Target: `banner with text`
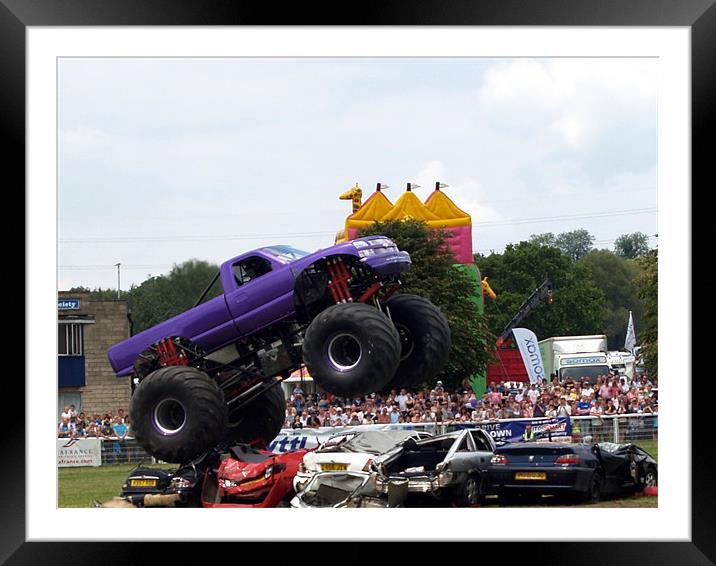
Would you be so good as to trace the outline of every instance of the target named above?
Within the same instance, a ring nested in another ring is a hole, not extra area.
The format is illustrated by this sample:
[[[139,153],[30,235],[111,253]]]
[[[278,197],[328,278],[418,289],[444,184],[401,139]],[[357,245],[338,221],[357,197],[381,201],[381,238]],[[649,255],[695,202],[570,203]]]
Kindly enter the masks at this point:
[[[282,429],[279,434],[269,445],[268,449],[275,453],[291,452],[300,449],[308,449],[315,448],[332,436],[339,434],[348,434],[353,432],[371,430],[388,430],[397,428],[411,430],[423,430],[434,434],[438,433],[438,425],[434,423],[406,423],[389,425],[362,425],[355,427],[329,427],[294,429]]]
[[[465,423],[457,428],[480,428],[489,433],[496,442],[517,442],[526,440],[525,433],[527,425],[531,425],[534,440],[538,441],[542,440],[547,441],[551,437],[555,441],[571,442],[571,422],[569,417],[557,417],[553,418],[512,421],[499,421],[483,423]]]
[[[79,439],[57,438],[57,467],[64,467],[91,466],[100,466],[102,462],[101,455],[101,440],[98,438],[83,438]]]
[[[543,363],[536,335],[531,330],[524,328],[514,328],[512,331],[521,355],[531,383],[539,383],[546,377]]]

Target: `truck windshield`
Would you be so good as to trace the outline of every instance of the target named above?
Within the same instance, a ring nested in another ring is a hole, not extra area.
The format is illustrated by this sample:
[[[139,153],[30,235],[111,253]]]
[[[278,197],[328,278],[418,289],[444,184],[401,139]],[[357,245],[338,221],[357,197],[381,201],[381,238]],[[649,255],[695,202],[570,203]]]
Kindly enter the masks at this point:
[[[261,249],[263,251],[271,255],[283,263],[288,263],[309,255],[309,253],[286,245],[279,245],[275,246],[270,246]]]
[[[570,378],[577,381],[584,379],[593,385],[596,381],[598,376],[610,376],[610,371],[608,365],[601,365],[597,366],[573,366],[565,368],[561,368],[559,371],[559,376],[560,382]]]

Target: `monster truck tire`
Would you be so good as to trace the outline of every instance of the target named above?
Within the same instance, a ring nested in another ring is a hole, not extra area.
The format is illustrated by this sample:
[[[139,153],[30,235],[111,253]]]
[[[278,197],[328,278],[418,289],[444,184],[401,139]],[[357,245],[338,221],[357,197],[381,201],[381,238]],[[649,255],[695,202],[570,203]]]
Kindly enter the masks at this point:
[[[223,393],[219,387],[206,373],[190,366],[167,366],[152,372],[138,384],[131,399],[130,408],[133,434],[139,443],[154,457],[167,462],[184,463],[217,443],[224,434],[227,423],[227,411]]]
[[[439,309],[424,297],[408,294],[400,294],[390,298],[386,303],[392,321],[398,330],[401,338],[401,361],[390,386],[395,387],[407,387],[427,382],[440,372],[447,362],[451,345],[451,333],[447,320]]]
[[[303,347],[303,359],[312,377],[320,387],[333,394],[348,397],[356,397],[382,389],[392,378],[400,362],[400,336],[388,317],[375,308],[361,303],[344,303],[329,307],[316,316],[306,331]]]
[[[243,443],[250,443],[255,440],[261,440],[266,446],[278,436],[284,422],[286,411],[286,402],[283,390],[279,384],[271,388],[254,400],[246,407],[230,415],[230,423],[226,430],[225,439]]]

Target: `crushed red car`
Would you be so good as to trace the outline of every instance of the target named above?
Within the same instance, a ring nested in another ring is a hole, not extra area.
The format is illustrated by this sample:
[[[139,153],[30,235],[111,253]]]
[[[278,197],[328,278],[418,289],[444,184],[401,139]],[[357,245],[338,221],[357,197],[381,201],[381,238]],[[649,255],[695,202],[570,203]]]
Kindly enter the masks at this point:
[[[304,456],[309,450],[302,449],[287,453],[277,454],[245,444],[239,444],[231,447],[219,457],[218,466],[208,466],[205,472],[201,493],[201,506],[206,508],[223,507],[239,507],[254,508],[287,506],[287,502],[294,493],[293,479]]]

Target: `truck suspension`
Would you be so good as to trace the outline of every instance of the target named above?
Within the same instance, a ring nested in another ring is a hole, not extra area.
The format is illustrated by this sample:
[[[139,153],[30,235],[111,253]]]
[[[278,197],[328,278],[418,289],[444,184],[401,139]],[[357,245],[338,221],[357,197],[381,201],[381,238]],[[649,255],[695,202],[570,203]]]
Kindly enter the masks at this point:
[[[159,357],[159,362],[161,366],[175,366],[179,365],[188,366],[189,360],[181,349],[178,352],[174,341],[170,338],[166,338],[157,343],[156,347]]]
[[[327,259],[327,267],[330,278],[328,283],[328,287],[335,303],[344,303],[353,301],[348,285],[351,277],[342,259],[337,258],[333,259]]]

